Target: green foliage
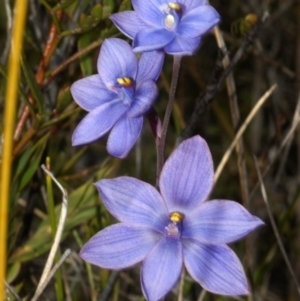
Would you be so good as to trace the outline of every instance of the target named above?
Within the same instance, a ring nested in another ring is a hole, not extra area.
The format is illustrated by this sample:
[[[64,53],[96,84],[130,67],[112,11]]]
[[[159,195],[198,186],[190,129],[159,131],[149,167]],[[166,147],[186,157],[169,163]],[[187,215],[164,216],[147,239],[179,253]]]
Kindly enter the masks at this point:
[[[37,83],[33,73],[25,57],[23,57],[21,61],[22,67],[22,71],[23,71],[26,82],[31,92],[34,99],[35,99],[38,111],[38,114],[41,115],[43,114],[44,110],[43,106],[44,104],[42,93],[40,88]]]
[[[92,58],[88,55],[87,55],[80,57],[80,65],[83,76],[87,76],[92,74],[94,68],[93,67],[93,62]],[[78,48],[81,49],[88,46],[91,42],[91,38],[89,34],[83,34],[78,40]]]
[[[90,180],[72,192],[68,197],[69,204],[68,207],[68,214],[62,238],[62,240],[66,238],[73,229],[81,225],[87,221],[95,217],[99,211],[98,207],[101,206],[99,202],[99,197],[97,193]],[[49,218],[47,217],[40,223],[35,232],[27,242],[21,247],[16,250],[11,256],[9,262],[15,263],[16,262],[21,262],[28,261],[43,254],[49,250],[52,244],[53,238]],[[109,161],[101,167],[99,171],[95,176],[98,179],[109,177],[113,171]],[[56,214],[56,218],[58,221],[61,209],[61,204],[58,204],[55,209]]]
[[[48,138],[47,134],[44,136],[32,146],[27,148],[18,161],[13,179],[13,183],[17,183],[17,190],[22,191],[28,184],[32,179],[33,176],[36,172],[41,162],[42,155],[46,145]]]

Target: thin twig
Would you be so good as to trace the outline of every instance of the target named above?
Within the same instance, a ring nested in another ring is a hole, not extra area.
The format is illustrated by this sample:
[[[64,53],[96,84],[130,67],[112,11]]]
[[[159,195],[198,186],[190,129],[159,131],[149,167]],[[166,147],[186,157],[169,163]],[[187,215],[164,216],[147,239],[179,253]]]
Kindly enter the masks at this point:
[[[244,155],[244,147],[243,138],[241,137],[237,142],[236,147],[237,159],[240,184],[241,190],[242,202],[244,206],[249,209],[249,194],[248,179],[246,165]],[[237,130],[240,122],[240,110],[239,110],[237,94],[234,76],[233,77],[233,72],[230,72],[225,80],[228,95],[233,126],[235,131]],[[221,32],[218,26],[214,26],[214,32],[217,42],[219,48],[223,49],[225,54],[223,60],[223,66],[225,70],[227,69],[230,64],[230,59],[227,50],[225,42]],[[252,265],[251,242],[250,237],[247,237],[245,242],[246,246],[246,260],[248,268],[252,273]],[[252,296],[250,293],[247,300],[252,301]]]
[[[36,301],[40,296],[56,272],[61,266],[67,257],[70,255],[71,251],[70,249],[67,249],[63,254],[59,260],[54,266],[51,270],[46,276],[45,280],[43,282],[37,289],[34,296],[31,300],[32,301]]]
[[[224,80],[232,71],[234,67],[238,62],[241,58],[249,46],[253,43],[256,38],[263,23],[267,18],[270,15],[266,12],[262,18],[254,27],[248,34],[243,41],[229,65],[225,71],[219,76],[216,72],[217,78],[213,77],[205,92],[200,94],[196,101],[194,110],[189,122],[186,127],[181,134],[179,141],[181,141],[193,135],[198,124],[200,118],[206,111],[208,107],[209,103],[211,103],[215,97],[219,89],[221,84]]]
[[[106,301],[108,298],[118,277],[120,272],[118,271],[113,271],[110,276],[102,293],[98,300],[99,301]]]
[[[199,296],[197,301],[203,301],[205,296],[207,292],[205,289],[202,289],[202,290]]]
[[[237,142],[236,149],[238,160],[238,167],[242,196],[243,203],[245,207],[249,208],[248,199],[249,195],[248,186],[247,173],[246,166],[244,158],[244,146],[243,142],[242,138]],[[235,82],[234,77],[232,71],[227,77],[225,81],[226,83],[228,96],[229,98],[230,108],[234,130],[237,130],[240,120],[240,111],[239,111],[237,95]],[[223,65],[224,69],[228,68],[230,61],[229,56],[227,53],[226,45],[222,35],[218,26],[215,26],[214,31],[218,46],[223,50],[225,54],[223,60]]]
[[[273,23],[274,25],[274,20],[275,22],[278,18],[282,17],[283,14],[290,9],[290,8],[294,3],[297,0],[285,0],[287,1],[283,1],[281,5],[279,7],[277,11],[273,12],[271,17],[269,18],[268,23],[272,24]]]
[[[182,56],[174,56],[173,59],[173,68],[171,84],[168,103],[167,106],[162,126],[161,132],[161,136],[159,140],[158,148],[157,169],[157,179],[156,183],[158,184],[158,180],[164,163],[164,158],[165,144],[168,127],[172,110],[175,99],[175,95],[178,81],[180,68]]]
[[[68,277],[67,277],[65,269],[63,267],[61,268],[62,272],[63,284],[64,284],[65,300],[68,301],[72,301],[72,296],[70,287],[68,281]],[[92,299],[91,301],[93,301]]]
[[[5,281],[5,285],[8,290],[14,297],[17,301],[22,301],[22,300],[19,296],[15,291],[13,287],[11,286],[10,285],[7,281],[3,280]]]
[[[92,43],[88,46],[74,54],[74,55],[70,57],[66,60],[60,65],[50,73],[50,74],[45,80],[43,83],[43,87],[47,86],[57,75],[61,72],[71,63],[75,61],[82,56],[86,54],[92,50],[98,47],[102,44],[103,40],[104,39],[100,39]]]
[[[12,30],[11,32],[12,26],[12,13],[9,0],[6,0],[4,1],[6,13],[7,19],[7,27],[6,29],[7,33],[5,45],[4,49],[2,53],[1,60],[1,64],[3,64],[4,65],[7,60],[11,42],[11,38]]]
[[[214,182],[216,183],[221,173],[231,154],[236,145],[237,142],[243,134],[247,127],[258,111],[271,94],[272,94],[276,87],[276,85],[273,85],[258,101],[247,117],[243,124],[241,126],[230,146],[227,150],[223,156],[223,157],[217,168],[215,173]]]
[[[294,135],[294,133],[291,133],[293,134],[289,137],[289,141],[287,142],[287,146],[283,154],[281,162],[280,160],[280,165],[276,174],[275,181],[275,185],[279,185],[278,184],[280,180],[280,177],[283,171],[284,167],[286,163],[286,160],[288,156]],[[300,92],[299,94],[297,104],[293,119],[292,124],[292,128],[297,126],[299,117],[300,117]]]
[[[262,174],[262,178],[264,178],[270,170],[274,163],[275,163],[282,151],[289,142],[293,137],[294,133],[297,129],[298,125],[300,122],[300,107],[297,106],[297,108],[295,111],[293,118],[292,125],[290,129],[280,145],[280,146],[272,160]],[[255,193],[259,185],[259,182],[257,182],[255,186],[251,192],[249,198],[249,200],[251,200]],[[300,93],[299,95],[299,100],[300,98]]]
[[[290,69],[280,60],[275,60],[271,57],[268,54],[263,48],[262,44],[258,41],[256,41],[256,48],[253,48],[251,52],[252,52],[253,55],[261,58],[268,64],[274,67],[287,76],[291,79],[295,79],[296,75],[296,72],[295,72]]]
[[[285,250],[278,230],[274,219],[268,199],[265,187],[263,181],[261,173],[258,165],[257,158],[253,156],[258,176],[261,188],[261,191],[264,203],[265,203],[266,207],[273,230],[280,250],[288,268],[291,275],[295,283],[299,295],[300,297],[300,286],[298,282],[297,278],[293,270]]]
[[[44,283],[50,274],[51,273],[51,269],[60,241],[63,231],[66,218],[67,214],[68,201],[67,196],[67,192],[62,186],[56,179],[52,173],[48,170],[46,168],[43,164],[42,166],[41,166],[45,173],[51,177],[51,178],[56,184],[61,191],[63,195],[62,203],[61,212],[54,240],[46,263],[36,291],[31,301],[35,301],[42,291],[43,291]]]
[[[34,214],[42,220],[46,219],[47,217],[47,216],[44,212],[37,208],[36,207],[33,211]],[[26,208],[27,204],[27,202],[22,198],[18,198],[17,203],[19,205],[24,208]]]
[[[52,22],[48,35],[48,39],[43,51],[43,56],[39,64],[35,77],[37,84],[41,86],[43,82],[45,75],[45,71],[49,63],[56,46],[59,42],[57,29]],[[18,121],[15,131],[14,136],[14,140],[17,141],[19,140],[21,135],[29,116],[30,111],[28,106],[24,106]],[[57,19],[60,20],[63,15],[63,11],[61,10],[56,12]],[[30,103],[34,103],[35,101],[32,95],[29,95],[29,99]]]
[[[288,157],[294,136],[294,132],[293,135],[290,137],[286,147],[282,155],[277,172],[275,178],[275,186],[277,186],[280,181],[281,175],[283,171]],[[299,116],[296,117],[299,117],[300,115],[300,98],[299,96],[295,114]],[[294,124],[294,121],[293,122]]]

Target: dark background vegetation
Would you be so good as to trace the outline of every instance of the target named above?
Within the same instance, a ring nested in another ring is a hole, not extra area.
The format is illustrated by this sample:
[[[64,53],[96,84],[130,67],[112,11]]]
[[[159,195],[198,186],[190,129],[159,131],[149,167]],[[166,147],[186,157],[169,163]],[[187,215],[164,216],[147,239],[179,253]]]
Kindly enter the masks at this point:
[[[77,79],[96,73],[96,62],[103,39],[114,36],[127,39],[120,34],[108,18],[111,13],[131,9],[130,1],[97,0],[30,0],[24,36],[16,137],[14,151],[9,224],[9,252],[7,281],[25,301],[32,297],[43,269],[53,238],[49,217],[51,206],[49,202],[49,186],[45,187],[45,175],[40,168],[49,156],[52,172],[69,193],[69,204],[68,215],[60,249],[60,254],[68,247],[72,252],[61,268],[63,286],[60,294],[55,289],[59,278],[52,279],[40,300],[143,300],[139,280],[139,266],[116,273],[95,267],[88,267],[78,256],[80,246],[101,229],[115,221],[106,211],[92,183],[102,178],[129,175],[155,184],[156,168],[155,143],[147,119],[140,139],[128,158],[121,160],[109,157],[105,148],[106,138],[82,147],[71,147],[71,137],[73,130],[86,113],[75,104],[69,92],[70,85]],[[243,203],[251,212],[264,220],[266,225],[259,229],[246,240],[231,245],[236,251],[246,270],[252,292],[250,297],[235,298],[218,296],[207,293],[204,297],[205,301],[216,300],[291,301],[300,300],[295,285],[278,246],[261,193],[257,187],[258,177],[252,155],[256,155],[261,172],[268,170],[264,178],[269,203],[287,254],[297,278],[300,279],[300,233],[299,229],[300,213],[299,187],[300,177],[300,132],[297,127],[297,105],[300,101],[300,3],[296,0],[214,0],[210,2],[221,15],[220,28],[231,59],[253,27],[247,20],[247,15],[254,14],[260,19],[267,10],[270,15],[259,28],[257,37],[251,46],[247,48],[233,70],[240,118],[237,128],[233,126],[226,84],[222,83],[214,99],[197,121],[197,132],[208,141],[216,167],[233,140],[236,132],[262,94],[276,83],[277,89],[258,112],[243,136],[244,153],[240,154],[245,164],[247,184],[241,188],[238,154],[234,151],[214,188],[212,197],[231,199]],[[201,47],[194,56],[183,58],[174,112],[169,129],[166,148],[168,155],[174,148],[176,140],[189,122],[199,93],[204,93],[211,78],[218,55],[218,47],[213,32],[204,37]],[[13,9],[14,1],[0,0],[0,53],[1,57],[0,98],[0,118],[3,119],[4,97],[6,80],[10,32],[7,5]],[[167,101],[172,67],[172,57],[167,55],[161,78],[158,82],[160,93],[155,108],[162,120]],[[198,300],[202,288],[186,274],[183,290],[183,300]],[[61,202],[61,193],[53,183],[54,199],[58,215]],[[167,300],[178,300],[178,286],[168,295]],[[21,117],[29,101],[32,106],[25,120]],[[286,135],[293,127],[291,139],[282,147]],[[16,299],[10,294],[10,300]]]

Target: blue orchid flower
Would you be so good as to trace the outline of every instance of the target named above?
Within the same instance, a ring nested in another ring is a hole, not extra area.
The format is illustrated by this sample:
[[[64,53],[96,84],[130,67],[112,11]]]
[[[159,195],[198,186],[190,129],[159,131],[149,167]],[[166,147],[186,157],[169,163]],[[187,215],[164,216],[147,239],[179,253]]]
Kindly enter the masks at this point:
[[[99,74],[90,76],[75,82],[71,87],[72,96],[79,106],[89,112],[76,128],[73,134],[72,141],[73,145],[87,144],[101,137],[111,130],[107,143],[107,149],[110,154],[120,158],[124,158],[132,148],[141,132],[143,121],[143,115],[150,109],[157,97],[158,93],[158,89],[155,82],[159,76],[161,71],[164,59],[164,53],[161,51],[155,51],[142,54],[139,61],[128,43],[120,39],[112,38],[104,41],[102,46],[97,65]]]
[[[235,254],[226,244],[240,239],[263,223],[260,219],[252,215],[237,202],[226,200],[218,200],[206,201],[212,189],[214,175],[212,158],[206,142],[198,135],[185,141],[178,146],[163,167],[160,179],[160,193],[152,186],[139,180],[129,177],[121,177],[113,179],[101,180],[95,184],[106,208],[120,223],[108,227],[98,233],[87,242],[81,251],[80,255],[84,260],[101,267],[109,269],[120,269],[128,267],[142,261],[141,276],[142,291],[148,301],[158,301],[169,292],[178,280],[184,265],[191,276],[205,289],[216,294],[231,295],[241,295],[248,294],[247,281],[241,263]]]
[[[113,14],[110,18],[122,33],[133,40],[133,45],[134,51],[139,52],[150,51],[159,49],[163,49],[166,53],[174,55],[192,55],[197,49],[201,42],[202,36],[212,29],[220,20],[220,16],[212,6],[206,4],[207,0],[174,0],[171,2],[167,0],[150,0],[146,1],[136,0],[132,0],[132,4],[135,11],[129,11]]]

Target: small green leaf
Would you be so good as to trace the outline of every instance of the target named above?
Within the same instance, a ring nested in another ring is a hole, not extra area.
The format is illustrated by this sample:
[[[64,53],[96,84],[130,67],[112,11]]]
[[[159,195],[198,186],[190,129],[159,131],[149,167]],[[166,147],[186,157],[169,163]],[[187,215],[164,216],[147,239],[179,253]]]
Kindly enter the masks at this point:
[[[52,12],[55,12],[59,10],[64,9],[70,6],[75,0],[61,0],[60,3],[59,3],[55,6],[52,8]]]
[[[103,8],[103,6],[99,3],[100,4],[96,4],[92,9],[91,12],[91,16],[98,20],[100,20],[102,16]]]
[[[35,100],[37,105],[39,114],[42,115],[43,113],[43,96],[40,88],[36,81],[35,77],[26,59],[23,57],[21,60],[21,62],[23,73],[25,77],[26,81]]]
[[[6,279],[7,282],[10,283],[15,280],[17,276],[18,276],[21,269],[21,263],[19,262],[15,262],[11,265],[9,265],[7,274]]]
[[[129,0],[123,0],[120,5],[119,10],[119,12],[122,12],[127,10],[131,10],[131,1]]]
[[[62,37],[73,34],[85,33],[91,30],[97,26],[101,20],[102,14],[102,7],[99,3],[92,8],[90,16],[83,13],[80,16],[79,22],[79,26],[74,28],[75,29],[67,30],[65,31],[60,34],[60,37]]]
[[[113,13],[115,5],[114,0],[107,0],[103,5],[103,10],[102,15],[103,19],[106,19]]]
[[[64,173],[66,172],[74,166],[79,160],[86,151],[87,149],[87,147],[83,147],[80,149],[68,160],[67,161],[64,165],[62,169],[62,173]]]
[[[59,92],[57,100],[56,112],[58,113],[63,112],[72,101],[72,96],[70,92],[70,87],[68,87],[61,89]]]
[[[91,56],[92,55],[87,54],[81,57],[80,58],[80,66],[83,76],[87,76],[92,74],[93,72],[93,62]],[[88,46],[91,42],[90,35],[88,34],[83,34],[78,40],[78,49],[80,50]]]
[[[96,4],[91,10],[91,11],[90,15],[87,16],[83,14],[82,15],[79,22],[80,26],[83,30],[89,30],[95,27],[100,21],[102,17],[102,5],[100,4]]]
[[[18,187],[19,185],[18,190],[22,190],[30,181],[41,163],[41,159],[47,140],[49,135],[47,134],[30,150],[27,152],[25,152],[25,157],[23,158],[22,159],[18,165],[17,170],[15,177],[16,181],[17,179],[19,180]]]
[[[18,91],[22,99],[26,104],[29,108],[33,116],[35,117],[35,112],[33,107],[31,103],[30,103],[26,94],[20,86],[20,84],[18,90]],[[0,74],[2,74],[6,82],[7,80],[7,72],[4,66],[0,64]]]
[[[21,174],[25,172],[25,170],[30,163],[31,158],[34,157],[34,153],[41,147],[43,148],[47,140],[48,136],[47,134],[46,136],[44,136],[37,142],[32,146],[27,148],[22,154],[18,160],[17,163],[16,169],[14,175],[13,181],[16,181]]]

